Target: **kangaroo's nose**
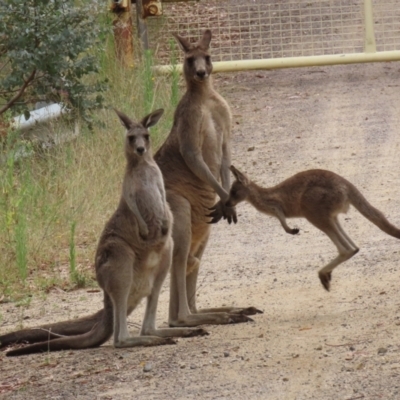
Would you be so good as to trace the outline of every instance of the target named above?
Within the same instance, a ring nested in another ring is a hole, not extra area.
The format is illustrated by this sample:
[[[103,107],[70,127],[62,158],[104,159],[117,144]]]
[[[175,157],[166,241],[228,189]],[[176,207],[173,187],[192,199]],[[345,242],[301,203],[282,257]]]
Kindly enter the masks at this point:
[[[137,147],[137,148],[136,150],[139,155],[142,155],[144,153],[145,149],[144,147]]]
[[[204,78],[206,73],[205,70],[199,70],[197,71],[196,72],[197,76],[200,78]]]

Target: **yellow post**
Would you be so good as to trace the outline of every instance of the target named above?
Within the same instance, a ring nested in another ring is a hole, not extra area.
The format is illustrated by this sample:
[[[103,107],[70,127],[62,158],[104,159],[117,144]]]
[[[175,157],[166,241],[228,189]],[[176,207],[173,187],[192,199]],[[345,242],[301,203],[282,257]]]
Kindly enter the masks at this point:
[[[364,51],[367,53],[376,53],[376,45],[375,41],[374,28],[373,9],[372,0],[364,0],[364,10],[365,32],[365,36]]]

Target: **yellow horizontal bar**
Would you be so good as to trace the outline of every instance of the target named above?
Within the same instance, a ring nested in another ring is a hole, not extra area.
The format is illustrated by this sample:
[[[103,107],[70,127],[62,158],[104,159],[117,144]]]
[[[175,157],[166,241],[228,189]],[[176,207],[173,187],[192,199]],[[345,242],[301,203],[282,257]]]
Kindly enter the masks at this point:
[[[226,61],[213,63],[213,73],[252,70],[274,69],[285,68],[317,66],[358,63],[396,61],[400,61],[400,51],[387,51],[372,53],[341,54],[335,55],[308,56],[251,60]],[[173,66],[169,65],[163,66],[155,66],[154,71],[163,74],[169,74],[172,70]],[[182,73],[182,64],[177,64],[176,68],[178,72]]]

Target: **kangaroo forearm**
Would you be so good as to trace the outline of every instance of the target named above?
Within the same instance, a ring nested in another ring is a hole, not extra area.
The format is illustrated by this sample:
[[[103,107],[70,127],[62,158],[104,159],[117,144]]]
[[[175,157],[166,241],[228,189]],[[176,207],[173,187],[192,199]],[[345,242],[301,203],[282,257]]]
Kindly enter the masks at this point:
[[[222,200],[226,200],[228,197],[228,192],[222,187],[214,176],[211,172],[209,168],[202,158],[190,156],[185,158],[186,163],[192,172],[200,179],[210,185],[217,194]]]
[[[224,162],[223,163],[221,167],[221,182],[223,189],[227,192],[229,192],[230,188],[230,172],[229,167],[230,163],[228,164]]]
[[[231,184],[230,179],[231,154],[231,151],[229,142],[225,142],[223,146],[223,155],[221,164],[221,168],[220,172],[221,180],[222,187],[229,193]]]
[[[129,208],[134,215],[138,222],[140,230],[141,229],[142,230],[147,228],[147,225],[142,216],[137,206],[136,201],[132,194],[128,190],[124,191],[124,197],[127,204]]]

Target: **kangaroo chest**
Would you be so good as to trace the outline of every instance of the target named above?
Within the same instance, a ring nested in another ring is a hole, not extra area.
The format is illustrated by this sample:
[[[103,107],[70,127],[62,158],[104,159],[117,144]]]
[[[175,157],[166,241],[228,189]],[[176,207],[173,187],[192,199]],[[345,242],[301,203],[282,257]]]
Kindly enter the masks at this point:
[[[201,146],[203,158],[214,175],[218,176],[221,164],[223,151],[223,143],[227,140],[230,131],[231,119],[229,109],[223,98],[219,99],[213,99],[208,101],[203,105],[201,114],[200,135]]]
[[[158,227],[166,217],[165,212],[166,202],[161,173],[155,168],[153,169],[145,169],[135,172],[140,176],[140,180],[135,184],[135,198],[140,213],[150,229],[152,225],[156,225]]]

